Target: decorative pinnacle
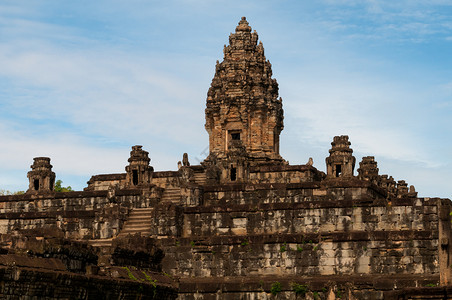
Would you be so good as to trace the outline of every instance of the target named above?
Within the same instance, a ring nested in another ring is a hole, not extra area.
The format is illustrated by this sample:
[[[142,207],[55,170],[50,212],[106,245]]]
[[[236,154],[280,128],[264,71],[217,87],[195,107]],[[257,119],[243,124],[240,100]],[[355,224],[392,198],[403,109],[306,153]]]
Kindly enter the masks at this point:
[[[236,32],[251,32],[251,26],[250,28],[248,21],[247,23],[246,17],[242,17],[238,24],[239,24],[236,28]]]

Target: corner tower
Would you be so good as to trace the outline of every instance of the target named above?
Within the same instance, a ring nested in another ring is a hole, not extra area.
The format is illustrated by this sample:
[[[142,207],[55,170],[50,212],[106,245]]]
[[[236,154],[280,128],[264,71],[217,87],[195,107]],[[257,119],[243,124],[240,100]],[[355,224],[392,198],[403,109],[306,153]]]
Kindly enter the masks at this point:
[[[209,147],[210,153],[207,160],[212,159],[227,160],[231,153],[239,149],[243,149],[251,164],[265,163],[267,162],[280,163],[284,161],[279,154],[279,139],[280,133],[283,129],[283,117],[282,100],[278,96],[278,84],[272,77],[271,63],[265,58],[263,44],[258,42],[258,35],[255,31],[251,33],[251,28],[245,17],[242,18],[235,30],[229,37],[229,45],[224,47],[224,59],[220,64],[217,60],[215,74],[208,92],[206,110],[206,122],[205,127],[209,135]]]
[[[125,167],[126,172],[126,181],[128,186],[132,187],[141,185],[150,184],[153,173],[153,167],[149,165],[150,161],[149,154],[148,152],[143,150],[141,145],[132,146],[132,150],[130,153],[130,158],[128,159],[129,165]]]
[[[356,158],[352,155],[353,151],[350,147],[349,137],[346,135],[341,136],[334,136],[332,144],[331,142],[332,148],[329,150],[330,156],[326,158],[327,174],[327,178],[349,177],[353,177],[353,173],[355,165]]]
[[[53,191],[55,180],[55,174],[52,170],[52,166],[50,163],[50,157],[35,157],[32,165],[30,166],[32,170],[28,172],[27,176],[29,180],[29,187],[27,193],[45,192],[49,192]]]

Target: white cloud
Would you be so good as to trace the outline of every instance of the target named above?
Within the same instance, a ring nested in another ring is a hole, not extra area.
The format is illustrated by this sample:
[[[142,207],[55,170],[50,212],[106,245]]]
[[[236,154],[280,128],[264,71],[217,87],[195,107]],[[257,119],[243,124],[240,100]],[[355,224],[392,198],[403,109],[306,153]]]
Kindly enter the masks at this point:
[[[67,23],[52,20],[52,9],[40,10],[30,6],[9,5],[7,14],[0,11],[0,78],[9,87],[0,93],[6,94],[0,105],[7,108],[9,117],[3,113],[0,137],[7,146],[0,150],[0,163],[5,168],[28,168],[33,157],[40,155],[51,156],[57,172],[89,175],[97,173],[122,172],[127,159],[130,145],[142,143],[151,154],[153,164],[158,169],[173,169],[182,152],[189,152],[193,160],[207,145],[207,135],[203,127],[205,98],[213,73],[215,60],[222,58],[221,47],[241,16],[248,16],[252,27],[259,32],[280,85],[286,113],[283,151],[293,160],[307,161],[308,156],[314,156],[318,167],[322,169],[333,135],[349,134],[356,154],[376,155],[378,160],[400,160],[414,162],[430,170],[437,168],[439,174],[451,174],[443,169],[450,161],[444,156],[431,154],[448,143],[436,144],[431,141],[447,135],[448,131],[436,123],[448,124],[444,117],[435,116],[428,107],[448,107],[450,95],[447,84],[439,97],[429,81],[437,75],[430,70],[401,69],[399,61],[395,62],[381,54],[368,55],[365,50],[386,49],[386,42],[424,42],[439,35],[450,36],[450,21],[435,7],[427,7],[420,1],[395,3],[388,1],[323,1],[329,5],[289,3],[283,6],[261,1],[244,4],[236,2],[206,4],[194,1],[179,1],[158,5],[147,2],[146,9],[135,11],[134,6],[117,3],[99,10],[106,2],[91,3],[89,9],[78,7]],[[407,84],[416,72],[422,73],[426,79]],[[431,130],[431,136],[421,135],[422,130]],[[237,13],[237,6],[242,12],[234,18],[226,20]],[[218,5],[222,5],[222,15],[218,14]],[[224,35],[217,38],[219,32],[226,29]],[[97,19],[99,23],[83,25]],[[393,172],[389,166],[385,173]],[[210,51],[214,44],[219,47]],[[307,153],[297,153],[301,149]]]

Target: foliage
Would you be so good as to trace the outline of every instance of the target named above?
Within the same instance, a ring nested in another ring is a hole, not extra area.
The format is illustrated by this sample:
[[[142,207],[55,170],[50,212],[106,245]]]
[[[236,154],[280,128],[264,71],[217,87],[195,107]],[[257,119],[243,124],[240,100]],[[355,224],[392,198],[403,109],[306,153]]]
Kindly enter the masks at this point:
[[[123,269],[127,271],[128,275],[128,276],[131,280],[138,281],[138,279],[136,278],[128,267],[123,267]]]
[[[8,190],[0,189],[0,196],[13,195],[21,195],[25,193],[24,191],[18,191],[12,192]]]
[[[246,246],[250,243],[249,242],[246,238],[241,244],[241,246]]]
[[[69,192],[74,190],[70,187],[72,186],[63,187],[62,184],[62,180],[57,180],[54,185],[54,191],[57,192]]]
[[[155,289],[156,285],[157,280],[153,280],[145,271],[142,271],[142,272],[144,275],[147,281],[149,281],[154,287]]]
[[[174,280],[174,278],[169,274],[165,272],[163,272],[163,275],[169,278]]]
[[[270,292],[274,295],[276,295],[282,291],[281,284],[280,282],[274,282],[271,286]]]
[[[294,283],[292,283],[292,288],[294,292],[298,295],[304,296],[307,292],[308,291],[308,287],[309,286],[300,284]]]
[[[303,247],[298,245],[297,246],[297,252],[302,252],[303,251]]]
[[[282,253],[286,251],[286,243],[284,243],[280,248],[280,252]]]

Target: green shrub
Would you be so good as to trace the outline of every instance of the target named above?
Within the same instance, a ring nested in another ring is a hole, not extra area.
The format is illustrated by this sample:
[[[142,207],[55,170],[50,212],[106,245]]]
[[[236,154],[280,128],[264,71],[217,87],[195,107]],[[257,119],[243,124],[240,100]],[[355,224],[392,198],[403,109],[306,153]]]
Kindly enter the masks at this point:
[[[304,296],[307,292],[308,291],[308,287],[309,286],[300,284],[294,283],[292,283],[292,290],[298,295]]]
[[[280,248],[280,252],[282,253],[286,251],[286,243],[284,243]]]
[[[280,282],[274,282],[271,287],[271,288],[270,292],[274,295],[276,295],[282,291],[281,284]]]

